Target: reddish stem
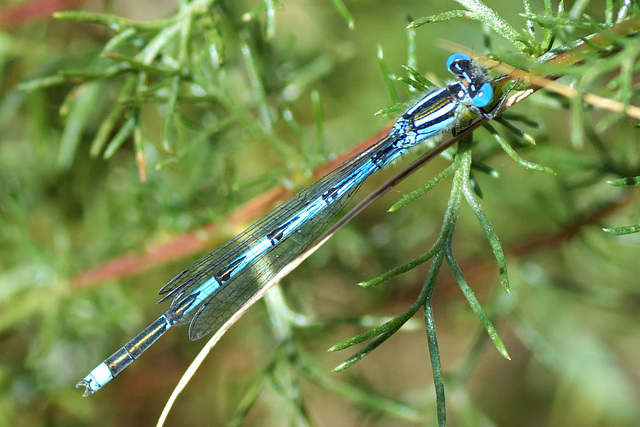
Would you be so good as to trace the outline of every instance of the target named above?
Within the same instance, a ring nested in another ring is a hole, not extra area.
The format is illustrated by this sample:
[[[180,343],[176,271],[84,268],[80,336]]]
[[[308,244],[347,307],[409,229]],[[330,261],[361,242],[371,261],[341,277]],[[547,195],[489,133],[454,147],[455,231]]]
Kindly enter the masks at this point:
[[[222,243],[226,235],[220,236],[220,226],[214,223],[207,225],[196,231],[178,236],[168,241],[150,247],[146,252],[119,256],[91,269],[79,273],[73,281],[76,286],[83,287],[107,280],[119,279],[139,273],[150,268],[169,263],[176,260],[204,252]],[[282,186],[278,186],[255,198],[242,205],[224,221],[225,228],[240,231],[245,226],[268,212],[276,203],[285,200],[293,194]],[[362,142],[337,158],[317,168],[314,172],[314,177],[319,178],[335,168],[342,162],[367,148],[389,132],[390,126]]]

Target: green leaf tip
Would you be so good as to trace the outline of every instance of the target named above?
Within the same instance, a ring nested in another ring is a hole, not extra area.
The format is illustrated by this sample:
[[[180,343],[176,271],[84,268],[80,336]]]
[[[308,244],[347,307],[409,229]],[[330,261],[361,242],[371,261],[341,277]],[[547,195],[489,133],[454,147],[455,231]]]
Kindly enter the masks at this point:
[[[409,193],[404,196],[390,207],[387,212],[394,212],[407,205],[418,198],[424,195],[437,185],[441,181],[455,171],[454,165],[452,164],[442,171],[420,188]]]
[[[500,354],[507,360],[511,360],[511,358],[507,351],[506,347],[499,334],[493,325],[486,328],[486,331],[494,343],[494,345]]]
[[[350,364],[348,364],[347,361],[345,361],[333,368],[331,371],[335,373],[341,372],[347,369],[352,365]]]
[[[505,137],[499,134],[497,130],[487,122],[484,126],[490,133],[494,139],[498,143],[508,156],[523,167],[530,170],[546,173],[556,176],[557,174],[552,168],[529,161],[524,159],[510,146]]]
[[[609,184],[613,186],[619,186],[623,187],[630,186],[636,186],[640,185],[640,176],[637,176],[633,177],[627,177],[608,181],[608,185]]]
[[[353,17],[346,6],[342,0],[331,0],[334,6],[337,11],[343,18],[347,24],[347,25],[350,30],[354,30],[355,22]]]
[[[631,225],[618,227],[608,227],[601,229],[605,232],[612,235],[625,235],[632,234],[640,232],[640,224],[635,224]]]
[[[504,291],[508,294],[510,295],[511,293],[510,287],[508,279],[502,279],[501,282],[501,286]]]

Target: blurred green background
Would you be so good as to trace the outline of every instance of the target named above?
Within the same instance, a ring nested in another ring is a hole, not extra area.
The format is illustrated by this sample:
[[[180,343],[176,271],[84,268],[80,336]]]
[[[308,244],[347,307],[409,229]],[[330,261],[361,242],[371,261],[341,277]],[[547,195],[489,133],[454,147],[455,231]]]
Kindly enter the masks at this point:
[[[129,369],[93,397],[83,399],[73,385],[167,308],[155,305],[158,289],[178,272],[264,214],[265,207],[250,209],[245,203],[279,186],[296,191],[312,181],[312,172],[389,125],[393,117],[374,116],[375,112],[393,104],[379,68],[378,45],[392,74],[403,76],[410,44],[406,25],[413,19],[461,7],[453,2],[361,0],[344,1],[356,24],[352,30],[331,0],[299,0],[276,5],[274,27],[269,27],[269,1],[220,0],[195,25],[187,59],[194,74],[228,97],[207,102],[178,102],[168,139],[165,133],[170,88],[165,77],[150,69],[144,83],[151,100],[125,96],[126,112],[114,118],[108,141],[131,119],[136,130],[104,159],[105,146],[96,148],[96,133],[116,107],[127,72],[85,84],[121,59],[99,55],[115,32],[101,24],[49,19],[48,1],[4,2],[0,10],[0,348],[0,425],[150,425],[155,423],[172,390],[205,341],[189,342],[186,327],[170,331]],[[497,178],[476,173],[486,211],[506,249],[513,294],[502,293],[490,245],[470,208],[462,209],[453,247],[465,276],[498,327],[512,360],[503,359],[491,343],[445,268],[436,286],[435,311],[441,356],[446,377],[448,418],[451,425],[631,426],[640,424],[640,235],[610,236],[601,227],[637,223],[640,212],[631,192],[607,185],[607,180],[621,177],[610,161],[639,171],[638,131],[631,120],[619,117],[614,121],[599,111],[586,112],[586,125],[601,124],[579,144],[569,125],[574,117],[559,98],[538,93],[514,109],[539,124],[522,128],[536,137],[537,146],[518,150],[523,157],[553,167],[557,177],[524,170],[499,151],[486,131],[476,131],[477,154],[501,175]],[[233,419],[247,425],[302,424],[301,406],[315,425],[435,425],[435,396],[423,321],[420,316],[354,367],[337,375],[329,371],[351,354],[349,350],[328,354],[326,348],[367,328],[351,324],[401,313],[417,298],[429,266],[424,265],[372,290],[355,286],[426,252],[437,236],[448,195],[449,180],[407,208],[388,214],[389,206],[450,164],[438,158],[370,207],[286,279],[281,286],[289,306],[319,324],[293,332],[295,353],[336,384],[330,387],[298,371],[283,358],[269,371],[280,344],[262,301],[254,306],[221,340],[176,403],[167,425],[223,425]],[[413,67],[440,85],[449,78],[443,66],[449,53],[436,45],[443,38],[483,52],[485,32],[479,22],[455,20],[416,28]],[[140,22],[166,19],[177,11],[176,1],[72,1],[60,4],[76,10],[103,11]],[[142,255],[166,244],[165,259],[152,259],[141,272],[130,266],[106,281],[80,281],[91,270],[129,255]],[[522,2],[485,2],[520,31],[524,26]],[[119,55],[133,57],[155,33],[147,28],[116,48]],[[178,41],[169,43],[154,66],[166,69],[180,65]],[[362,185],[357,201],[416,156],[412,155]],[[62,70],[76,74],[32,90],[17,88],[19,83],[57,74]],[[602,2],[567,2],[565,6],[604,20]],[[183,257],[179,238],[193,232],[202,244],[198,252]],[[618,72],[613,69],[589,88],[600,91]],[[247,413],[238,410],[257,385],[262,385]],[[200,96],[204,93],[181,81],[180,96]],[[142,183],[135,155],[145,155],[146,179]],[[510,45],[492,33],[493,49],[508,50]],[[396,84],[401,102],[418,99]],[[239,221],[230,220],[238,209],[251,215]],[[590,32],[566,34],[571,41]],[[638,103],[636,78],[631,101]],[[543,5],[533,2],[533,12],[542,12]],[[215,223],[215,234],[201,230]],[[381,402],[398,404],[386,410]]]

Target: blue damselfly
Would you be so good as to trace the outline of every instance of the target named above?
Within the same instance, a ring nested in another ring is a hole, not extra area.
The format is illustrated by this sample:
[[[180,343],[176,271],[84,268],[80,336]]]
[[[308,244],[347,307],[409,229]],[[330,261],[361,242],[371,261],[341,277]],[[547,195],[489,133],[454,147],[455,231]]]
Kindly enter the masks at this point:
[[[172,299],[169,309],[128,343],[99,365],[76,385],[86,387],[84,397],[97,391],[123,370],[170,328],[189,323],[189,337],[193,340],[199,339],[223,326],[234,314],[240,310],[284,268],[309,247],[344,206],[366,178],[390,163],[418,144],[449,132],[456,133],[459,115],[466,109],[491,119],[499,109],[504,97],[489,111],[484,110],[494,98],[493,82],[485,69],[475,64],[468,55],[457,53],[448,58],[447,67],[459,80],[445,87],[427,94],[399,118],[389,133],[370,147],[346,161],[329,173],[279,206],[239,235],[177,275],[160,290],[161,301]]]

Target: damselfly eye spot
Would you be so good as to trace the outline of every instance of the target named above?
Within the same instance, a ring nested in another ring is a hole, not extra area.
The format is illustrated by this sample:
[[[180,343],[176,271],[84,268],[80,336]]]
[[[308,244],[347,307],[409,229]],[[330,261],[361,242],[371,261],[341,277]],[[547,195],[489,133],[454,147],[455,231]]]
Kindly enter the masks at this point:
[[[485,83],[476,94],[472,99],[473,104],[477,107],[484,107],[488,105],[491,101],[493,97],[493,89],[489,83]]]
[[[455,75],[460,76],[469,65],[472,60],[467,54],[457,53],[450,56],[447,61],[446,65],[447,69]]]

